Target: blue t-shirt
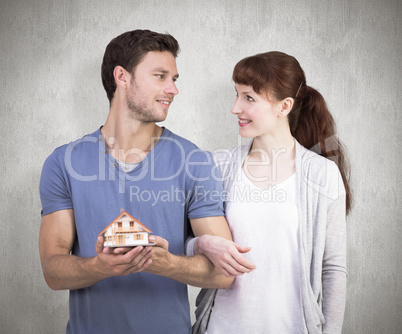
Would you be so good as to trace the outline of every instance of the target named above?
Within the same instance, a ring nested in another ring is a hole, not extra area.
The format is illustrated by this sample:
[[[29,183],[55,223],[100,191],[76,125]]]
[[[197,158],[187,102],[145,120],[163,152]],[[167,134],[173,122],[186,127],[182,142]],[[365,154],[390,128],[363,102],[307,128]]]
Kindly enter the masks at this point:
[[[58,148],[45,161],[42,172],[40,184],[40,193],[42,204],[42,215],[65,209],[74,209],[74,214],[77,234],[72,253],[80,257],[92,257],[96,255],[95,246],[98,234],[114,219],[118,216],[121,207],[158,235],[168,240],[170,253],[184,255],[184,244],[190,229],[188,219],[223,215],[223,207],[219,196],[221,189],[211,153],[198,149],[195,145],[164,128],[160,139],[153,149],[137,167],[129,173],[125,173],[106,149],[100,130]],[[67,333],[190,333],[191,329],[188,298],[186,285],[160,276],[142,272],[124,276],[108,278],[87,288],[70,291],[70,317],[67,327]]]

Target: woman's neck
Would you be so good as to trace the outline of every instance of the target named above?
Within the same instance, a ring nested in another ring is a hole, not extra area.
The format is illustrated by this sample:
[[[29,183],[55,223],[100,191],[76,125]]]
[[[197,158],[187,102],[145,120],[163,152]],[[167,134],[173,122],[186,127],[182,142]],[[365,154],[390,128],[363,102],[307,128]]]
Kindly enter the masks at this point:
[[[290,134],[287,136],[261,136],[254,138],[250,151],[243,164],[243,169],[247,177],[258,187],[262,189],[266,189],[270,186],[277,185],[285,180],[295,173],[295,143],[294,139]]]
[[[290,132],[285,134],[280,134],[259,136],[254,138],[252,145],[250,149],[249,156],[256,160],[266,161],[267,157],[271,161],[280,154],[284,158],[292,158],[295,146],[295,141]]]

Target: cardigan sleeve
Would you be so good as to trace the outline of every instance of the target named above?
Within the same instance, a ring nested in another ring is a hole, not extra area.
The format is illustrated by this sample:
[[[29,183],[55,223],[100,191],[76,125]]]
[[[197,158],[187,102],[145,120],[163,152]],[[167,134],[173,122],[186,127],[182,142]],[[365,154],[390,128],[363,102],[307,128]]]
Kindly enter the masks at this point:
[[[328,162],[328,171],[327,178],[328,186],[326,194],[327,198],[327,221],[325,247],[323,260],[322,277],[322,284],[323,291],[322,308],[325,319],[323,327],[323,333],[328,334],[340,334],[342,331],[342,327],[345,309],[346,297],[347,268],[346,263],[346,196],[344,187],[341,176],[337,167],[333,162]]]

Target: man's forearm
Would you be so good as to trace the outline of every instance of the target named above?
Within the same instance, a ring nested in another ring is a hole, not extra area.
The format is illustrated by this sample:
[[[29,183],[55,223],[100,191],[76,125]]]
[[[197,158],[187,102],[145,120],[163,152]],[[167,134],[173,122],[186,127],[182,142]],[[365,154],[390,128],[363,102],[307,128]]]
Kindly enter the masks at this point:
[[[159,275],[190,285],[203,288],[221,288],[225,289],[230,287],[234,278],[230,277],[226,277],[218,271],[212,263],[205,256],[200,254],[192,256],[178,256],[167,252],[167,257],[163,261],[153,260],[154,262],[145,271]]]
[[[130,249],[126,249],[118,248],[113,250],[107,249],[103,249],[103,238],[99,237],[97,241],[96,248],[97,255],[94,257],[83,258],[67,254],[55,254],[42,257],[42,265],[45,279],[50,288],[55,290],[68,289],[73,290],[88,287],[108,277],[126,275],[142,271],[151,264],[149,257],[151,253],[151,248],[141,246]]]
[[[180,256],[169,253],[169,246],[168,241],[160,237],[152,235],[148,238],[156,245],[153,249],[151,257],[152,262],[146,271],[155,274],[160,275],[178,281],[182,283],[204,288],[226,288],[230,287],[234,280],[233,276],[229,274],[226,276],[218,269],[214,265],[204,254],[198,254],[191,256]],[[194,219],[190,219],[192,228],[196,236],[207,234],[216,235],[231,240],[231,234],[224,216],[217,216],[215,217],[207,217]]]
[[[49,287],[54,290],[60,290],[69,289],[71,290],[84,288],[92,285],[108,277],[106,275],[96,271],[94,265],[94,258],[82,258],[72,255],[54,255],[47,259],[43,266],[44,277]]]

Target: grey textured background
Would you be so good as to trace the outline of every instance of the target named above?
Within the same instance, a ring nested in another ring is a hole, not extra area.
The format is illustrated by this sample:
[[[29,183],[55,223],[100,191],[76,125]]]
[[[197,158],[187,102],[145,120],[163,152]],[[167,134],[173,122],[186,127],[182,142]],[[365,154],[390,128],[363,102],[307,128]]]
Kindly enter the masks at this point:
[[[294,0],[167,1],[153,0],[144,1],[46,0],[37,1],[1,0],[0,5],[0,103],[1,145],[0,242],[0,333],[64,333],[68,315],[67,292],[55,292],[48,289],[42,277],[38,252],[38,236],[41,206],[38,191],[38,183],[43,161],[55,147],[96,129],[105,121],[108,111],[108,102],[101,83],[100,66],[105,47],[112,38],[125,31],[140,28],[170,33],[179,40],[182,50],[177,62],[180,75],[178,86],[180,92],[165,123],[170,129],[209,150],[238,145],[236,119],[229,113],[235,96],[230,73],[236,62],[245,56],[271,50],[284,51],[298,58],[306,73],[308,84],[319,89],[325,97],[338,125],[338,134],[348,148],[352,164],[355,207],[348,221],[349,278],[347,307],[344,333],[395,334],[402,332],[401,247],[401,148],[401,112],[402,2],[389,0],[313,0],[309,2]],[[190,287],[192,299],[197,290]]]

